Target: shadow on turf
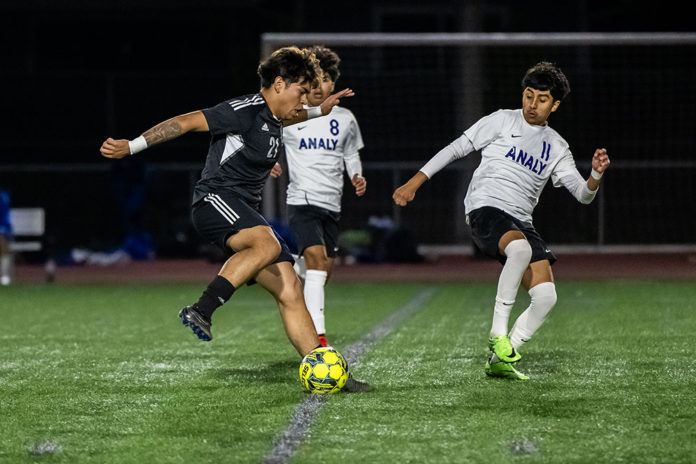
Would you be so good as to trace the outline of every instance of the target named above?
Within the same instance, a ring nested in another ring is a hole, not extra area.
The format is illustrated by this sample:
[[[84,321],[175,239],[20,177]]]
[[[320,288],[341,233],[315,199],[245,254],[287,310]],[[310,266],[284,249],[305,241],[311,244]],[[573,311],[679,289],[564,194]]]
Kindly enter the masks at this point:
[[[286,359],[267,364],[235,366],[222,369],[212,369],[207,372],[209,376],[220,380],[238,384],[243,383],[283,384],[287,383],[288,379],[297,375],[299,361]],[[553,375],[563,371],[563,360],[572,358],[573,352],[556,349],[551,351],[536,352],[528,356],[528,361],[523,364],[539,380],[540,376]],[[480,371],[476,370],[470,378],[466,379],[467,382],[476,382],[483,380],[501,381],[505,383],[510,381],[503,379],[492,379],[484,375],[482,365]],[[408,390],[417,387],[403,386],[396,387],[391,386],[390,390]],[[442,384],[442,388],[448,388],[452,385]],[[439,388],[434,385],[430,388]]]
[[[209,375],[217,379],[227,381],[234,383],[252,383],[257,382],[266,384],[271,383],[288,383],[289,375],[298,375],[299,362],[294,360],[284,360],[268,364],[264,364],[253,366],[241,366],[222,369],[214,369],[209,371]]]

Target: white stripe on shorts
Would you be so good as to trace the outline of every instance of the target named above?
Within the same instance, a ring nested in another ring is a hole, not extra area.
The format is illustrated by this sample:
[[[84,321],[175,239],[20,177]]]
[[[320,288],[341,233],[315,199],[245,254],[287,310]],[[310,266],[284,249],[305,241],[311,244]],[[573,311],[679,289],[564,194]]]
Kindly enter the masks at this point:
[[[211,203],[211,204],[230,224],[234,224],[239,218],[239,215],[216,194],[209,194],[203,199],[207,202]]]

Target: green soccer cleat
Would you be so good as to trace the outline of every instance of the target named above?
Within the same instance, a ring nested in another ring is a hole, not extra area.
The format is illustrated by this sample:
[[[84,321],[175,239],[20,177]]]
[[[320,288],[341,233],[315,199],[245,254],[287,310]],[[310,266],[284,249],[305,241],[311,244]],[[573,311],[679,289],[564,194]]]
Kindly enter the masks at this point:
[[[508,363],[516,362],[520,360],[521,356],[512,346],[509,337],[506,335],[500,335],[489,339],[489,348],[497,357],[501,361]]]
[[[485,371],[486,375],[493,377],[504,378],[514,380],[528,380],[529,377],[520,372],[516,370],[512,364],[500,361],[492,363],[489,361],[486,362]]]

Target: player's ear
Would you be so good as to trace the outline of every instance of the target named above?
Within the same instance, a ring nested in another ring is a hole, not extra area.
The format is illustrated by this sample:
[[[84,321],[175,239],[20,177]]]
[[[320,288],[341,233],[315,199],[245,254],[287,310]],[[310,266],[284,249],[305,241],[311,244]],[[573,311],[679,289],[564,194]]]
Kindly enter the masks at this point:
[[[555,100],[552,107],[551,112],[555,112],[558,108],[561,102],[561,100]]]
[[[284,80],[281,76],[277,76],[274,81],[273,86],[274,89],[277,94],[279,94],[285,86],[285,82]]]

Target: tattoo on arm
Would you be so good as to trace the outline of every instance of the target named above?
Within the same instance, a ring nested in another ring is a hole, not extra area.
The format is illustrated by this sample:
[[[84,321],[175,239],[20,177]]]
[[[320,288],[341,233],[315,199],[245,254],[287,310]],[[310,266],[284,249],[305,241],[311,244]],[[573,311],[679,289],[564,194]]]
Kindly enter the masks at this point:
[[[153,127],[142,134],[149,146],[173,139],[183,134],[182,126],[174,119],[170,119],[159,124]]]

